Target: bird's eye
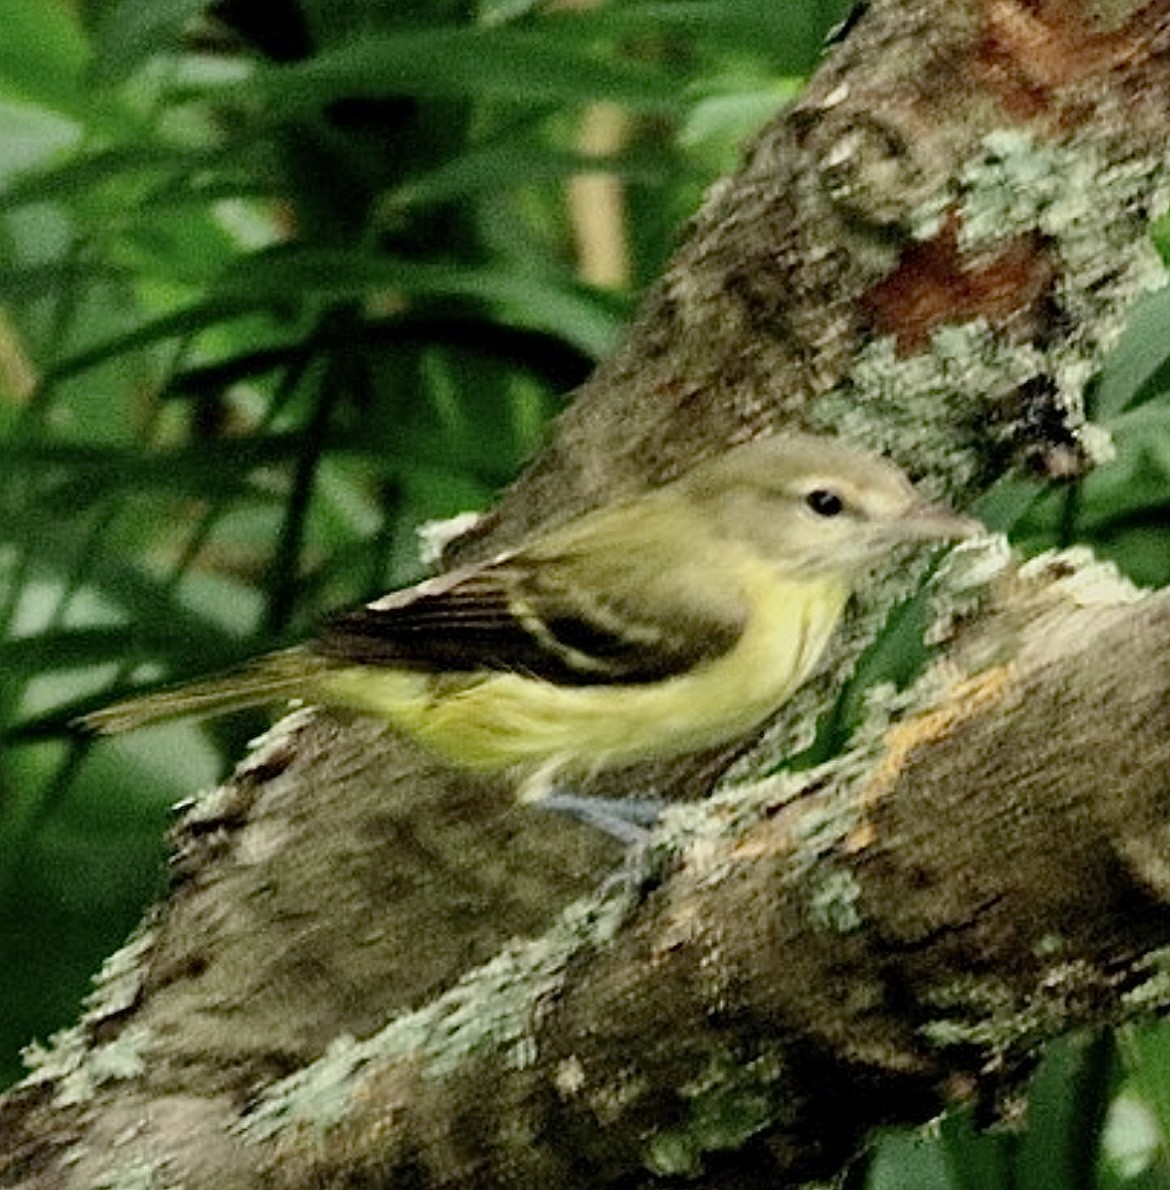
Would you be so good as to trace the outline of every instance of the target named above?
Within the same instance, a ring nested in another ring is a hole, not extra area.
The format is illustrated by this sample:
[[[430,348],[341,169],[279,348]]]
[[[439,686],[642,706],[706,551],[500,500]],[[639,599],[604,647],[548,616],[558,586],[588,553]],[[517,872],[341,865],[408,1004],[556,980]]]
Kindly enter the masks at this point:
[[[826,489],[815,489],[806,495],[806,504],[817,515],[825,517],[834,517],[840,514],[845,507],[841,497],[834,492]]]

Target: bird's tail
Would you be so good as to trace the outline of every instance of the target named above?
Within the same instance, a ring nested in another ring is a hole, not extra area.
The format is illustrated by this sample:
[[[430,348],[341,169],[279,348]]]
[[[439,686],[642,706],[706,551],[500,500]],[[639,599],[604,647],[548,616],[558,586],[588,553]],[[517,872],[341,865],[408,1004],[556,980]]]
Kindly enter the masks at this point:
[[[329,663],[304,649],[294,648],[266,655],[237,669],[153,693],[116,702],[80,717],[77,723],[86,730],[102,734],[116,734],[175,719],[187,717],[207,717],[264,705],[299,696],[311,696],[314,676]]]

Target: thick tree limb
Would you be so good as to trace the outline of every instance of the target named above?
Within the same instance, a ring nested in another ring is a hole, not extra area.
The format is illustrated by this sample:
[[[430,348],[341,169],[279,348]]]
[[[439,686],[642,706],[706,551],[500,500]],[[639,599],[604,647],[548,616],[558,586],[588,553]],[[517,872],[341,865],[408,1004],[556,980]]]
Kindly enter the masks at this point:
[[[506,791],[452,780],[370,725],[305,716],[283,726],[225,788],[199,802],[178,824],[172,893],[105,973],[89,1014],[0,1107],[0,1186],[631,1185],[698,1170],[705,1187],[794,1180],[833,1170],[880,1119],[920,1119],[953,1097],[987,1096],[1024,1066],[1041,1038],[1164,1005],[1168,827],[1167,600],[1108,592],[1103,603],[1079,607],[1055,573],[997,587],[948,647],[952,671],[937,669],[890,722],[826,771],[746,786],[684,809],[636,870],[551,927],[558,905],[585,892],[614,856],[602,842],[511,804]],[[551,446],[460,557],[497,548],[528,527],[674,472],[697,454],[772,424],[802,424],[883,449],[960,503],[1015,461],[1066,474],[1095,460],[1100,439],[1084,426],[1080,392],[1136,297],[1159,275],[1146,230],[1163,197],[1170,144],[1170,2],[875,0],[794,107],[759,137],[741,174],[715,190],[623,346],[579,395]],[[823,679],[792,704],[776,739],[781,752],[805,734],[825,690],[847,672],[897,584],[856,615]],[[691,798],[710,787],[702,764],[680,773],[631,775]],[[512,935],[535,937],[481,965]]]

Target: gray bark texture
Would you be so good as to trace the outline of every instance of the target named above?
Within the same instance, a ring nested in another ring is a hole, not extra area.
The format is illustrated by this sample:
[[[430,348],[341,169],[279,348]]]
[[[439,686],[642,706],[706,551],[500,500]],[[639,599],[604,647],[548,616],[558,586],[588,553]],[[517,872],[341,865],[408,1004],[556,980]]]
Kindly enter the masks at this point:
[[[728,754],[619,775],[618,792],[658,792],[678,801],[649,845],[633,856],[491,783],[452,777],[374,724],[303,712],[278,725],[222,788],[199,799],[176,821],[170,891],[101,974],[86,1014],[0,1103],[0,1186],[29,1188],[528,1187],[783,1186],[832,1175],[880,1123],[924,1121],[952,1102],[991,1107],[1017,1085],[1045,1039],[1163,1009],[1170,1000],[1170,597],[1140,595],[1077,553],[1018,565],[988,540],[963,547],[932,581],[934,662],[905,694],[876,693],[847,753],[809,771],[761,777],[801,744],[893,602],[918,586],[921,567],[904,567],[859,601],[822,672],[713,794]],[[800,426],[887,452],[936,493],[962,506],[1015,466],[1068,477],[1101,460],[1101,436],[1084,421],[1081,393],[1137,298],[1162,279],[1148,224],[1163,209],[1170,155],[1170,0],[873,0],[829,53],[804,96],[757,137],[740,172],[714,189],[621,346],[577,395],[548,448],[452,560],[483,556],[531,529],[675,473],[695,457],[773,427]]]

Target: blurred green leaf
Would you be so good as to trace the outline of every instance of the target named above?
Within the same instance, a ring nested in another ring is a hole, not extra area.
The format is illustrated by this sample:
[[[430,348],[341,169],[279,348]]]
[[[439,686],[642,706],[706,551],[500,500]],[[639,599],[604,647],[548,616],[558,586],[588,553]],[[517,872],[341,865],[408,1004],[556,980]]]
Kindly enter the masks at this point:
[[[199,496],[213,490],[220,496],[239,497],[254,490],[247,481],[248,474],[257,467],[281,464],[295,460],[304,446],[301,434],[288,433],[226,439],[147,453],[129,448],[37,441],[0,444],[0,468],[12,475],[33,475],[44,481],[51,478],[43,499],[47,508],[67,511],[111,495],[123,488],[133,492],[172,492]]]
[[[955,1111],[944,1117],[939,1126],[939,1142],[945,1151],[950,1178],[957,1190],[1023,1190],[1016,1185],[1013,1166],[1016,1137],[1004,1131],[976,1131],[969,1112]]]
[[[1013,539],[1022,550],[1031,553],[1076,541],[1089,541],[1101,555],[1113,561],[1139,585],[1160,586],[1170,583],[1170,446],[1170,402],[1152,399],[1116,416],[1111,424],[1117,455],[1075,484],[1053,485],[1023,502],[1027,510],[1013,523]],[[1037,492],[1036,485],[1015,485],[1024,492]]]
[[[674,39],[705,50],[748,51],[767,46],[766,61],[776,74],[803,74],[810,70],[820,56],[828,30],[851,9],[854,0],[828,0],[822,3],[769,4],[751,0],[632,0],[624,3],[611,3],[558,16],[557,33],[588,44],[595,39],[652,38],[659,40]]]
[[[1125,1130],[1117,1120],[1104,1157],[1121,1163],[1120,1146],[1125,1145],[1125,1163],[1133,1176],[1140,1172],[1148,1172],[1153,1176],[1155,1163],[1161,1187],[1170,1187],[1170,1029],[1165,1021],[1128,1024],[1119,1034],[1119,1045],[1126,1072],[1127,1093],[1137,1095],[1142,1109],[1132,1108]]]
[[[241,93],[261,95],[274,111],[289,116],[322,109],[341,98],[413,95],[426,98],[461,98],[469,95],[521,101],[527,104],[587,102],[604,99],[646,111],[668,113],[679,109],[678,83],[668,72],[647,65],[608,57],[564,37],[556,19],[543,22],[541,31],[467,26],[437,27],[374,36],[320,54],[305,63],[260,68],[248,82],[238,85]]]
[[[688,147],[713,142],[722,150],[736,151],[743,140],[758,129],[797,94],[803,85],[803,78],[787,78],[756,90],[710,95],[698,101],[691,109],[679,133],[679,143]]]
[[[478,299],[499,304],[512,320],[553,331],[590,354],[600,356],[614,343],[622,322],[609,303],[573,283],[560,283],[498,267],[479,268],[440,262],[419,262],[356,250],[315,248],[283,248],[243,258],[220,279],[218,288],[229,303],[246,301],[277,302],[290,294],[334,300],[379,294]]]
[[[630,153],[617,156],[599,157],[569,150],[559,150],[540,145],[513,142],[486,146],[455,157],[434,170],[409,179],[385,197],[381,204],[381,217],[387,220],[403,209],[449,201],[482,192],[512,187],[531,182],[560,179],[577,174],[601,171],[625,178],[660,184],[665,181],[669,163],[663,155]]]
[[[1167,1174],[1163,1150],[1156,1125],[1146,1104],[1139,1099],[1123,1092],[1112,1103],[1102,1142],[1102,1150],[1098,1161],[1096,1186],[1101,1190],[1170,1190],[1170,1178]]]
[[[1170,323],[1170,288],[1164,288],[1143,298],[1131,312],[1124,334],[1105,364],[1096,391],[1093,409],[1096,418],[1107,423],[1144,397],[1164,396],[1170,388],[1170,375],[1165,375],[1170,352],[1166,330]]]
[[[1043,1063],[1030,1084],[1028,1127],[1019,1135],[1015,1158],[1015,1190],[1093,1190],[1097,1150],[1112,1090],[1111,1076],[1114,1060],[1113,1042],[1108,1033],[1091,1037],[1082,1035],[1066,1038],[1047,1048]]]
[[[964,1184],[952,1177],[945,1151],[938,1142],[938,1138],[925,1130],[883,1133],[872,1157],[865,1190],[964,1190]]]
[[[145,322],[133,329],[71,355],[54,364],[46,376],[46,383],[54,384],[110,361],[126,357],[142,349],[159,343],[185,338],[265,309],[264,301],[249,299],[245,294],[236,294],[229,299],[213,298]]]
[[[29,303],[62,294],[76,284],[116,283],[126,281],[128,277],[127,269],[103,261],[70,259],[0,269],[0,300],[11,302]]]
[[[48,160],[75,147],[81,138],[81,130],[75,122],[43,107],[0,99],[0,208],[4,203],[8,189],[19,182],[25,172],[40,167]]]
[[[5,971],[4,1012],[0,1020],[0,1077],[15,1078],[20,1072],[17,1050],[37,1036],[44,1041],[58,1024],[74,1018],[100,960],[124,941],[147,899],[161,891],[168,801],[177,800],[192,783],[213,777],[206,749],[189,748],[171,754],[169,774],[163,764],[132,760],[112,754],[89,761],[73,795],[63,810],[29,836],[0,831],[3,864],[0,873],[0,963]],[[60,750],[44,745],[7,750],[5,788],[37,789],[51,770]],[[51,940],[52,945],[33,947],[34,939]]]
[[[123,80],[151,56],[169,49],[178,50],[182,31],[191,19],[208,7],[212,0],[118,0],[106,8],[98,24],[95,38],[97,51],[93,66],[93,79],[102,86]]]
[[[152,626],[123,625],[52,629],[32,635],[0,640],[0,666],[7,672],[42,673],[55,670],[104,664],[130,655],[141,658],[161,653],[173,652],[180,643],[186,648],[190,642],[165,629],[160,631]]]
[[[127,177],[142,173],[163,174],[173,171],[176,167],[193,168],[208,160],[207,153],[183,153],[173,148],[156,144],[127,144],[81,154],[15,178],[0,191],[0,209],[10,209],[24,204],[74,198],[83,190],[111,183],[124,184]]]
[[[1112,423],[1116,457],[1095,470],[1082,482],[1078,524],[1081,532],[1090,535],[1117,519],[1145,512],[1157,513],[1170,508],[1170,403],[1158,402],[1144,405]]]
[[[4,0],[0,41],[0,92],[45,106],[57,112],[81,119],[89,114],[92,101],[81,81],[90,52],[71,5],[34,0]]]

